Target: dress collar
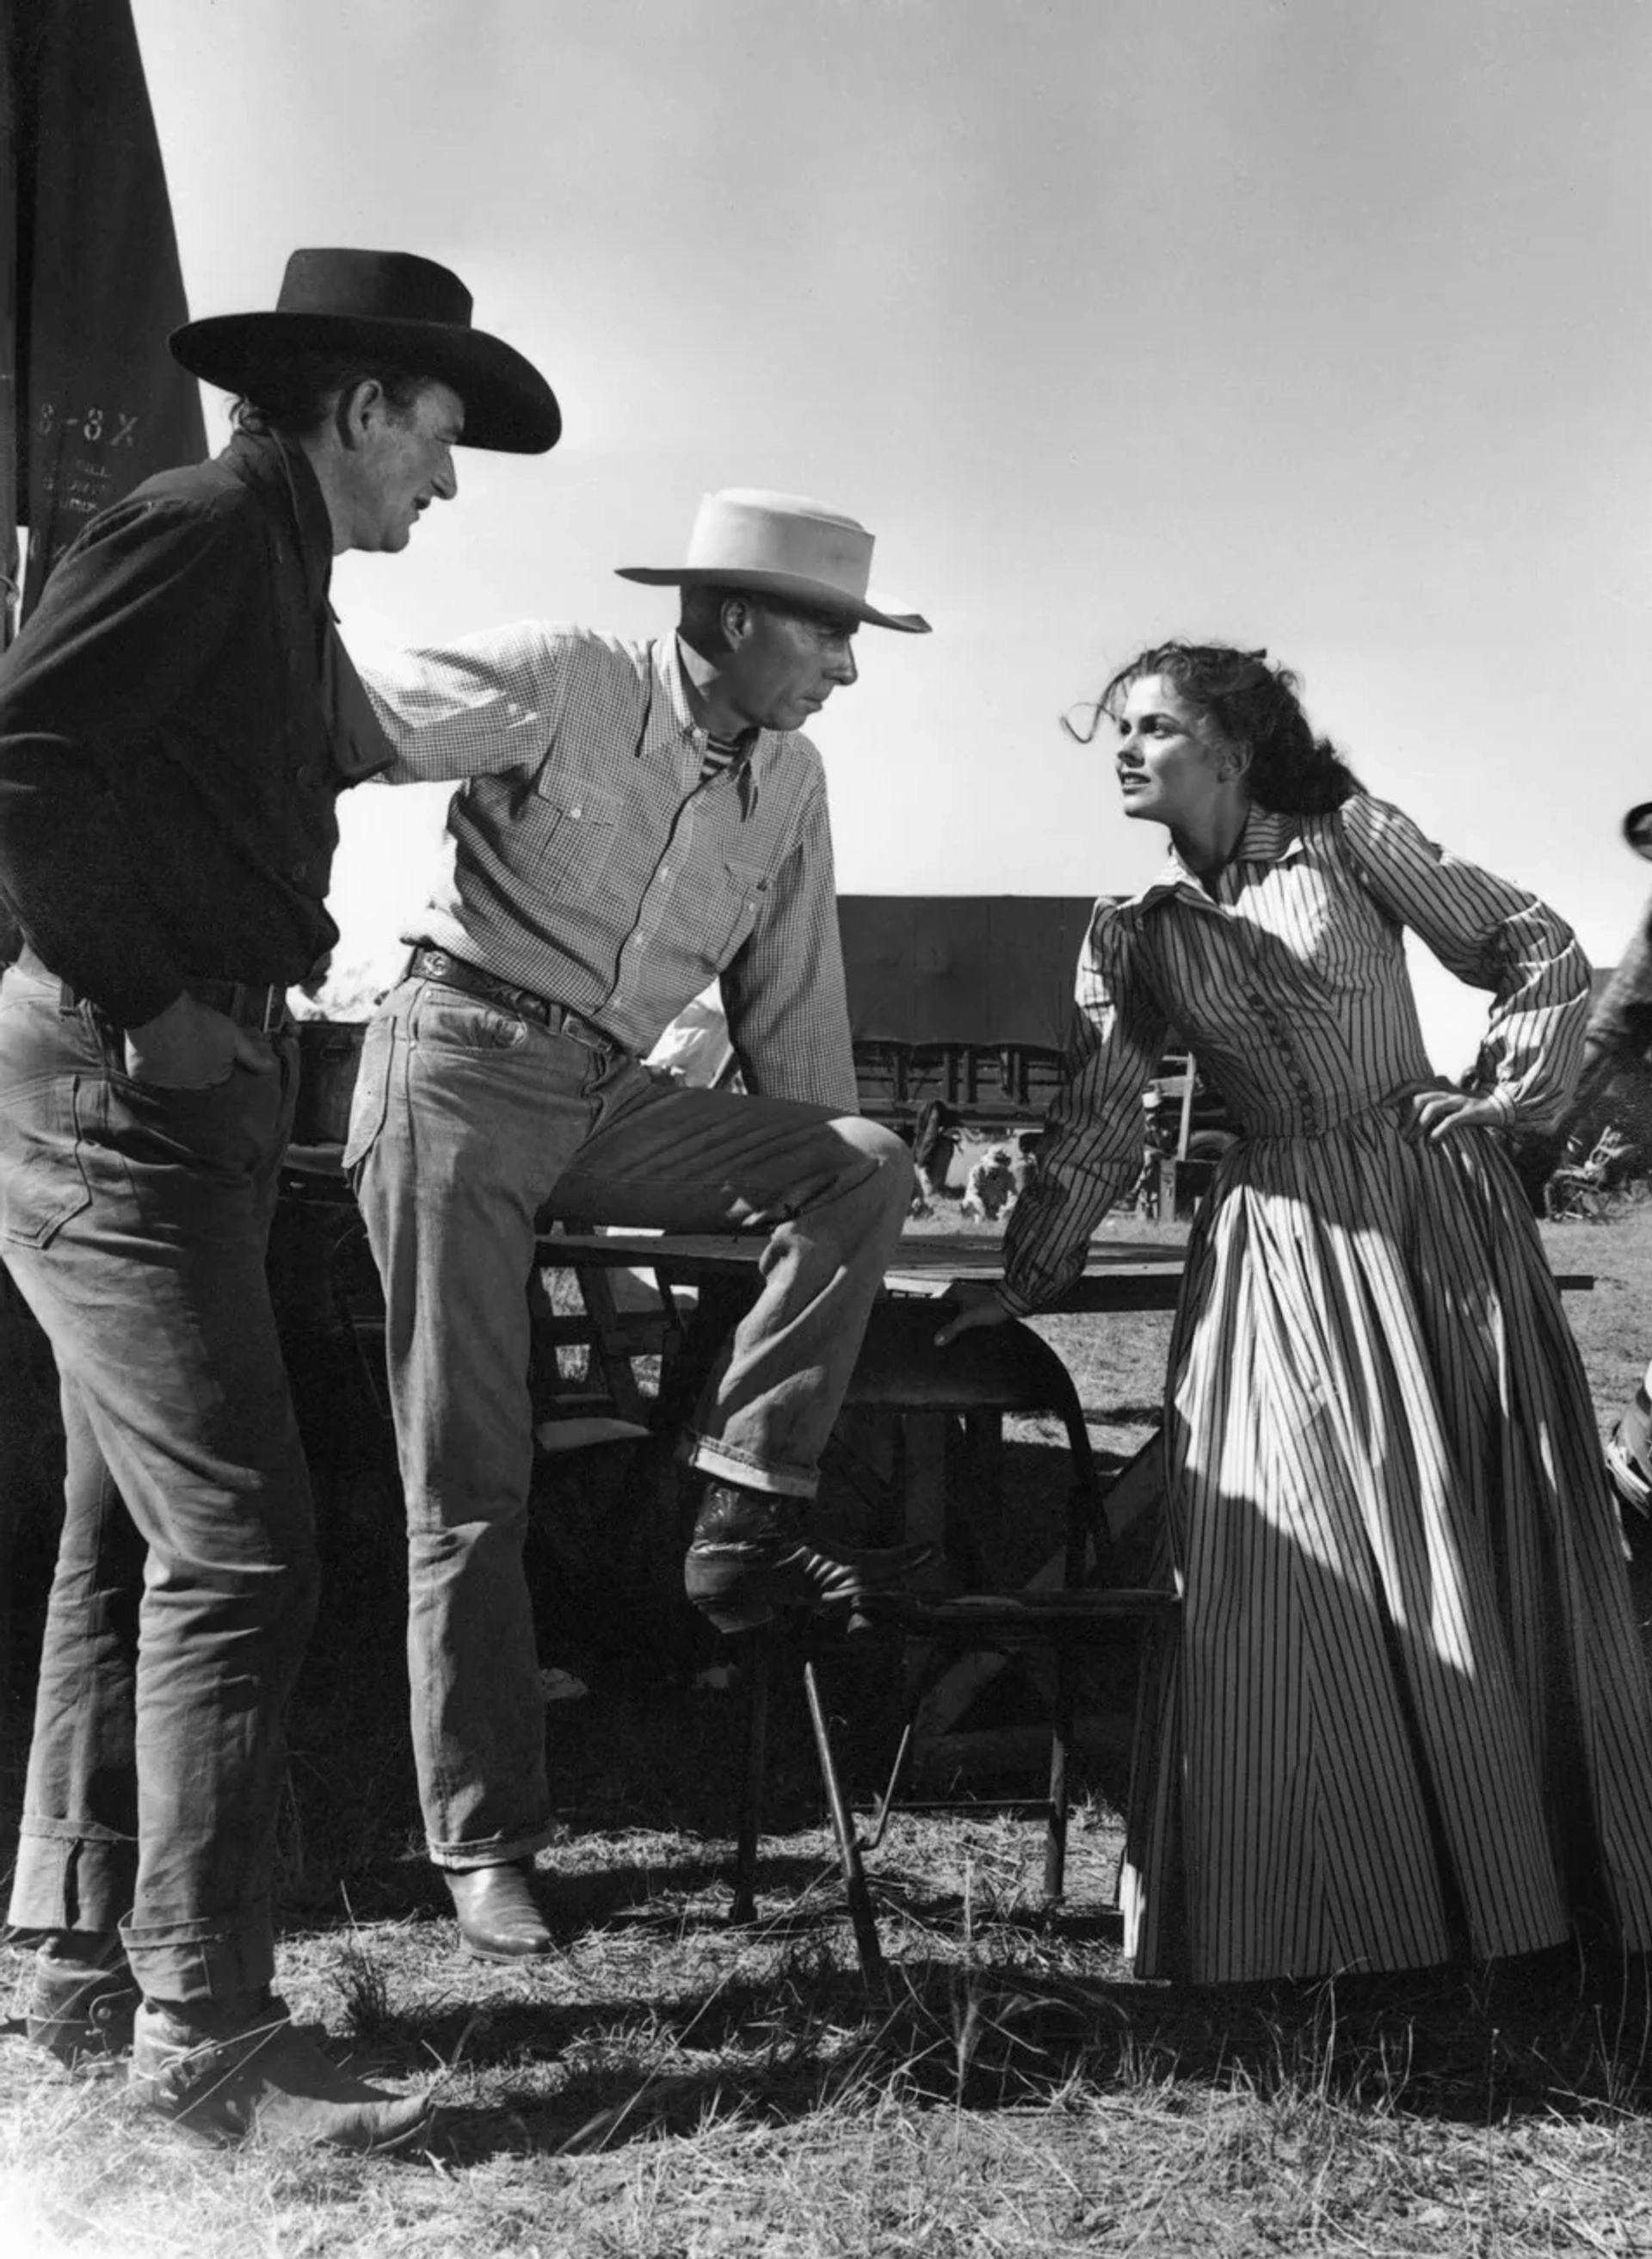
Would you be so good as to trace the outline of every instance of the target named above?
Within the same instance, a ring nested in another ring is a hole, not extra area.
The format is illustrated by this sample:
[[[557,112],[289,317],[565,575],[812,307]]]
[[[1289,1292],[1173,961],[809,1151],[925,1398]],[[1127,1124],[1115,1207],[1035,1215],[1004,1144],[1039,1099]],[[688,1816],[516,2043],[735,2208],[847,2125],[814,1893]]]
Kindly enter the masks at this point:
[[[1268,810],[1252,803],[1227,869],[1241,865],[1274,866],[1292,860],[1304,851],[1300,816]],[[1207,908],[1216,905],[1197,876],[1187,867],[1172,844],[1164,869],[1129,907],[1143,912],[1164,899],[1178,895],[1190,897]]]

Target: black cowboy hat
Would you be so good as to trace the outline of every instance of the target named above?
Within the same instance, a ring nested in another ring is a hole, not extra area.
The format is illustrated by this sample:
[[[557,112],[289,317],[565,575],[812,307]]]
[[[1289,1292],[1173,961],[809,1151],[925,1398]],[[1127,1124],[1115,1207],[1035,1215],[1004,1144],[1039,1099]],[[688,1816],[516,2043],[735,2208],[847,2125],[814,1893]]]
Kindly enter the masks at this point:
[[[261,374],[278,370],[296,354],[356,355],[452,386],[465,403],[463,444],[496,451],[541,453],[557,444],[562,424],[557,402],[544,377],[514,348],[471,325],[472,295],[451,270],[414,254],[354,249],[300,249],[289,257],[274,311],[210,317],[186,324],[169,336],[170,351],[185,369],[217,387],[256,400]]]

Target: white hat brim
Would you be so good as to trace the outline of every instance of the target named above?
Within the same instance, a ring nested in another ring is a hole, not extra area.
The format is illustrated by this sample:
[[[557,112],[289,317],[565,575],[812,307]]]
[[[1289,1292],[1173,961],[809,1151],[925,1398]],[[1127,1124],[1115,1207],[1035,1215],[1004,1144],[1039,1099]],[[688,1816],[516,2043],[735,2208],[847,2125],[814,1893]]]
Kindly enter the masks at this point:
[[[632,567],[615,568],[618,576],[649,586],[716,587],[787,599],[811,610],[906,633],[932,632],[929,623],[919,613],[891,609],[871,599],[854,599],[831,585],[788,574],[741,567]]]

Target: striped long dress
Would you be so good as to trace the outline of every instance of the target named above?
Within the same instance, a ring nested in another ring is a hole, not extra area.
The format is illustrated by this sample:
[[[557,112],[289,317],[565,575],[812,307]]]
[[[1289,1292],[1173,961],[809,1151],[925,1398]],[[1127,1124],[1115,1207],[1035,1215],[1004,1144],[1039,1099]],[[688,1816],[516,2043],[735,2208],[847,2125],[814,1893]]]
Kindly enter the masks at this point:
[[[1528,1209],[1497,1132],[1474,1128],[1433,1147],[1402,1137],[1408,1095],[1431,1078],[1402,956],[1402,926],[1495,1001],[1478,1072],[1513,1122],[1552,1122],[1577,1070],[1589,972],[1567,928],[1533,896],[1435,848],[1401,812],[1361,794],[1323,818],[1251,813],[1236,853],[1208,896],[1178,862],[1134,901],[1099,905],[1079,974],[1083,1034],[1050,1124],[1040,1189],[1015,1210],[1008,1236],[1006,1295],[1024,1311],[1051,1299],[1081,1266],[1091,1231],[1138,1165],[1141,1092],[1173,1027],[1194,1051],[1245,1133],[1222,1161],[1192,1236],[1168,1378],[1164,1443],[1170,1566],[1184,1598],[1179,1636],[1136,1765],[1122,1891],[1137,1972],[1213,1982],[1404,1968],[1535,1949],[1564,1939],[1584,1908],[1607,1919],[1631,1949],[1652,1947],[1652,1729],[1647,1682],[1584,1375]]]

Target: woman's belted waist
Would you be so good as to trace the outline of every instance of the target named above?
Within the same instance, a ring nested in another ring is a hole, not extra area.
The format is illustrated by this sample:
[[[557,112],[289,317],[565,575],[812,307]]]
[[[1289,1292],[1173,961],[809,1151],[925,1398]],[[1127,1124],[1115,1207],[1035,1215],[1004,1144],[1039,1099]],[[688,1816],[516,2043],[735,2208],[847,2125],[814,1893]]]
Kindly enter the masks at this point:
[[[1427,1071],[1385,1089],[1364,1091],[1309,1090],[1295,1095],[1286,1103],[1276,1098],[1250,1108],[1236,1103],[1231,1106],[1232,1118],[1243,1140],[1317,1138],[1343,1131],[1364,1122],[1401,1127],[1411,1119],[1410,1100],[1418,1090],[1441,1086]]]

